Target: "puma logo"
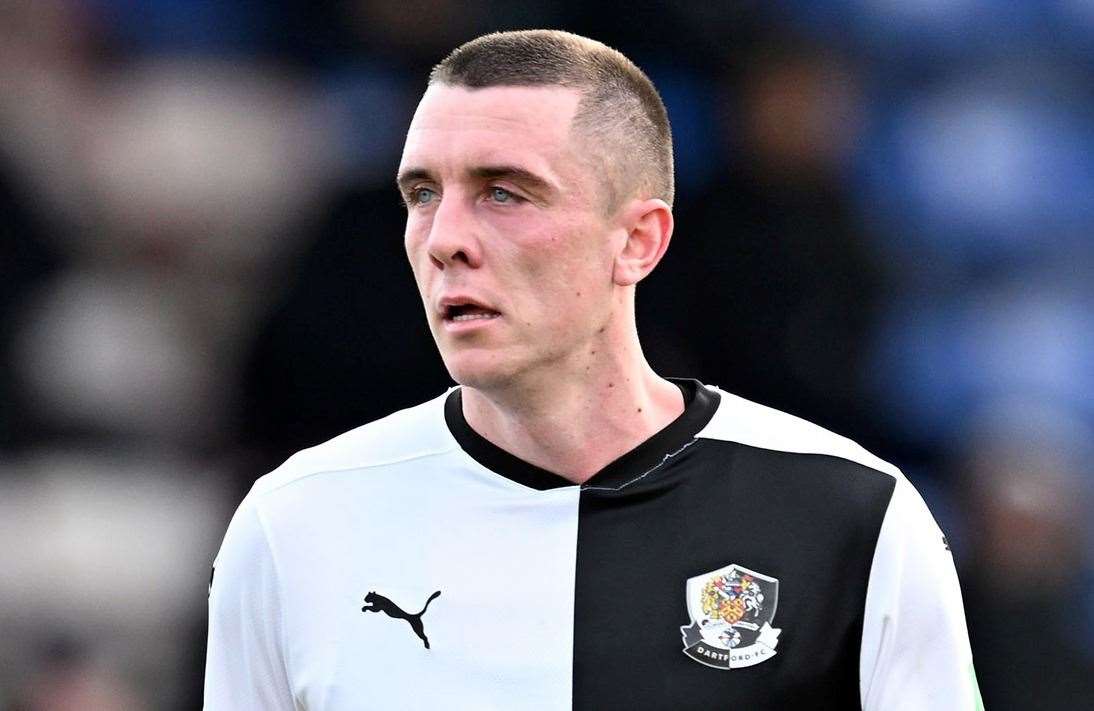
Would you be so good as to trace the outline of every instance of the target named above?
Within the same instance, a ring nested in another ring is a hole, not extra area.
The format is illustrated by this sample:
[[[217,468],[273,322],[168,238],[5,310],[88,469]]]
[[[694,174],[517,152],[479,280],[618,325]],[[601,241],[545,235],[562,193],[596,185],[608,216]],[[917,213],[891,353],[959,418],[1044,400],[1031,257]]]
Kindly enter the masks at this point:
[[[363,598],[366,605],[362,607],[362,612],[385,612],[390,618],[403,619],[407,621],[415,633],[423,642],[426,649],[430,648],[429,642],[425,634],[421,618],[432,601],[442,593],[438,590],[429,597],[421,611],[416,614],[410,614],[404,611],[394,602],[383,596],[371,591]]]

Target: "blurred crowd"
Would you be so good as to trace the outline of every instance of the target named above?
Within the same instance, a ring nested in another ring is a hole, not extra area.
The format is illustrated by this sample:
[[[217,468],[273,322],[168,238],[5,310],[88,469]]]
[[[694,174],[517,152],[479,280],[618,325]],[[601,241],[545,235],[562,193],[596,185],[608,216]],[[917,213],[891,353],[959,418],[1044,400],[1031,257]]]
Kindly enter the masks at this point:
[[[402,249],[403,212],[392,183],[403,137],[430,67],[463,40],[496,29],[558,26],[616,45],[647,71],[664,94],[677,142],[677,236],[662,265],[639,290],[639,327],[649,359],[662,374],[694,377],[801,416],[852,437],[906,471],[946,530],[960,569],[980,683],[987,709],[1094,709],[1094,1],[1079,0],[847,0],[488,3],[483,0],[263,0],[0,0],[0,711],[178,711],[200,708],[208,569],[232,511],[252,482],[296,450],[437,394],[450,385],[427,329]]]

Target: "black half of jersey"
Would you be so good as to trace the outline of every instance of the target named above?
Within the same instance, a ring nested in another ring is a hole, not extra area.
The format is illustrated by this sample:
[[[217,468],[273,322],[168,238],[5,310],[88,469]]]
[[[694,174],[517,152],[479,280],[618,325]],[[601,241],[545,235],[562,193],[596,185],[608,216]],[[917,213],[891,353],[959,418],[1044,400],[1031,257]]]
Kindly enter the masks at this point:
[[[677,380],[687,403],[684,413],[670,425],[589,479],[580,490],[574,614],[573,709],[799,709],[859,709],[859,657],[867,583],[880,528],[896,483],[893,476],[836,456],[781,452],[729,441],[695,437],[716,412],[720,395],[691,380]],[[726,670],[705,666],[684,654],[680,628],[691,623],[685,597],[687,579],[734,564],[779,580],[777,607],[772,625],[780,630],[776,656],[754,666]],[[445,418],[458,443],[478,462],[502,476],[540,491],[574,484],[499,449],[470,429],[464,418],[458,389],[446,401]]]

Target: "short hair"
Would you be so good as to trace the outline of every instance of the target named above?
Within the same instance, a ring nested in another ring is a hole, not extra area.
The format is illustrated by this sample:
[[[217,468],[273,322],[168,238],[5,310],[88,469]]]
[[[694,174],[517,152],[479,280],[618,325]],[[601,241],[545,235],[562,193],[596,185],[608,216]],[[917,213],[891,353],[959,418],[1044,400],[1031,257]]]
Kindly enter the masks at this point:
[[[622,199],[631,195],[660,198],[671,206],[674,198],[674,173],[671,131],[664,103],[650,79],[626,56],[600,42],[567,32],[555,30],[525,30],[491,33],[467,42],[453,51],[431,71],[428,83],[473,88],[508,86],[558,86],[580,90],[582,94],[572,125],[596,146],[602,147],[599,157],[608,165],[599,166],[607,176],[607,203],[613,211]]]

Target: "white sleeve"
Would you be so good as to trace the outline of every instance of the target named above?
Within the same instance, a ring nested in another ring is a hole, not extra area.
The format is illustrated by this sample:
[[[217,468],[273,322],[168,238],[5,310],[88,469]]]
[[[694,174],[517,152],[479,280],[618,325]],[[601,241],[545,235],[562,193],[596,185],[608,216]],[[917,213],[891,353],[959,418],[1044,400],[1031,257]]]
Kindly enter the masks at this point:
[[[860,660],[860,693],[863,711],[959,711],[974,711],[983,708],[975,677],[959,585],[951,553],[941,531],[916,490],[903,477],[899,477],[878,538],[867,589]]]
[[[236,511],[214,563],[210,585],[208,642],[204,691],[205,711],[293,711],[296,707],[291,693],[281,635],[282,619],[276,567],[268,540],[252,498],[247,496]]]

